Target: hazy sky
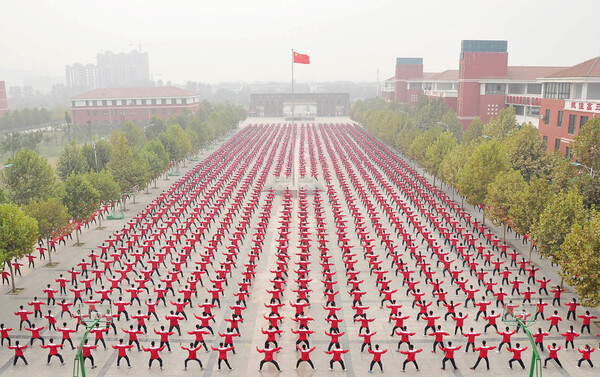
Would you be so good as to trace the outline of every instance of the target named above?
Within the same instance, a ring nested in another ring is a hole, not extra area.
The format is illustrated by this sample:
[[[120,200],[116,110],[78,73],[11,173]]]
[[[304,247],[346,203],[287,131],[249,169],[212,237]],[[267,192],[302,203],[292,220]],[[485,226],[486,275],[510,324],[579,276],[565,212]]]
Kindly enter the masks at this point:
[[[17,85],[24,75],[44,75],[64,77],[64,66],[75,62],[95,63],[97,53],[106,50],[121,52],[137,49],[139,41],[150,56],[150,69],[154,79],[171,80],[180,83],[190,80],[213,83],[223,81],[281,81],[290,79],[291,48],[310,56],[311,66],[295,66],[296,80],[305,82],[334,80],[375,81],[378,68],[382,80],[392,76],[396,57],[423,57],[426,72],[457,68],[461,39],[507,39],[510,65],[573,65],[600,54],[600,32],[598,28],[599,0],[459,0],[451,1],[417,0],[306,0],[298,1],[276,0],[173,0],[169,1],[141,0],[20,0],[3,2],[0,12],[0,80],[6,80],[8,86]]]

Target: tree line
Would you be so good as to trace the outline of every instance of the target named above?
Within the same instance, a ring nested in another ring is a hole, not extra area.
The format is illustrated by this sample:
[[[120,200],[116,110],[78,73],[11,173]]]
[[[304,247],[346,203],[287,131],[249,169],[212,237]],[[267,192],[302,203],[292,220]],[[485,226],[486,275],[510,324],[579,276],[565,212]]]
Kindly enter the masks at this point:
[[[504,226],[504,238],[507,229],[516,231],[519,235],[529,237],[537,247],[540,254],[560,266],[559,273],[566,282],[574,287],[586,305],[597,306],[600,302],[600,213],[596,211],[600,204],[600,183],[596,172],[600,172],[600,118],[591,119],[583,126],[571,145],[573,155],[565,157],[557,153],[549,153],[535,126],[530,123],[518,124],[513,107],[504,109],[486,125],[476,117],[465,130],[453,111],[440,99],[430,99],[424,95],[416,106],[389,104],[377,98],[354,102],[350,110],[351,118],[363,125],[368,132],[411,158],[433,176],[434,184],[439,180],[450,188],[454,199],[455,193],[472,205],[479,207],[494,224]]]
[[[195,114],[181,114],[166,121],[154,116],[146,126],[142,127],[131,122],[125,122],[120,130],[113,131],[109,138],[103,138],[91,143],[80,145],[73,143],[64,145],[55,170],[46,159],[33,150],[25,149],[19,151],[0,166],[0,264],[12,270],[11,261],[32,252],[36,242],[46,241],[70,231],[72,223],[86,223],[101,206],[113,204],[136,189],[140,190],[147,189],[150,184],[171,168],[209,144],[216,138],[237,127],[240,121],[245,118],[245,109],[229,104],[215,106],[204,102]]]

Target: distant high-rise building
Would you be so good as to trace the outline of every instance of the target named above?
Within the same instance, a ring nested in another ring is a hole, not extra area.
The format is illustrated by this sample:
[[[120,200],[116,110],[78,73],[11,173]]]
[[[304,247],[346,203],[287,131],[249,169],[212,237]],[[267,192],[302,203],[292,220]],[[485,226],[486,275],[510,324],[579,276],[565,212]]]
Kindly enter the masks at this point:
[[[4,81],[0,81],[0,116],[1,116],[6,112],[8,111],[8,106],[6,90],[5,82]]]
[[[93,89],[98,88],[99,83],[98,80],[98,70],[97,66],[93,64],[89,64],[85,65],[78,63],[74,63],[73,65],[65,67],[66,79],[67,83],[67,87],[71,88],[75,88],[83,90]]]
[[[106,51],[105,53],[97,55],[97,64],[99,84],[99,88],[130,87],[146,86],[150,84],[149,63],[147,52],[140,52],[135,50],[130,53],[120,53],[116,54],[111,51]]]
[[[89,64],[85,65],[78,63],[65,67],[67,87],[83,90],[88,90],[100,88],[137,87],[152,86],[150,78],[148,53],[133,50],[129,53],[115,53],[108,51],[97,55],[97,64]]]

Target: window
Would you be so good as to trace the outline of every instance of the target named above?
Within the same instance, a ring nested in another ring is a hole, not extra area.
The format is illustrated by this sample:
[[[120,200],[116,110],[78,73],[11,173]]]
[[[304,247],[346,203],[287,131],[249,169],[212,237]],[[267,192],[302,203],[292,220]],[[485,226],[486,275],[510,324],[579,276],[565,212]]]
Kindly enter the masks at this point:
[[[162,109],[162,114],[166,115],[167,113],[167,109],[165,108]]]
[[[515,113],[517,115],[523,116],[525,113],[525,107],[521,105],[514,105]]]
[[[133,116],[137,115],[137,110],[134,109],[130,111],[130,115]]]
[[[558,127],[562,127],[563,119],[563,111],[559,111],[558,114],[558,118],[557,125]]]
[[[171,99],[171,104],[177,104],[177,100],[174,98]]]
[[[540,108],[536,106],[527,106],[526,109],[526,115],[532,117],[539,117],[540,113]]]
[[[107,100],[102,100],[102,106],[107,106]]]
[[[109,115],[109,111],[108,110],[104,110],[103,112],[103,116],[106,117]]]
[[[572,155],[570,147],[566,147],[566,150],[565,155],[568,159],[572,159]]]
[[[87,117],[88,116],[90,116],[90,110],[86,110]]]
[[[92,106],[97,106],[97,101],[96,100],[92,100]]]
[[[146,105],[146,99],[142,99],[142,101],[141,99],[142,105]]]
[[[167,104],[167,100],[165,99],[161,99],[161,104],[166,105]]]
[[[579,129],[580,129],[585,125],[588,120],[588,117],[586,116],[581,116],[580,118],[580,122]]]
[[[177,113],[177,109],[175,108],[174,107],[171,111],[172,114],[176,114]]]
[[[157,114],[157,109],[152,109],[152,114]]]
[[[143,115],[147,115],[147,109],[142,109],[142,113]]]
[[[543,143],[546,148],[547,148],[548,144],[548,136],[546,135],[544,136],[543,137]]]
[[[587,99],[600,99],[600,83],[588,83],[587,94]]]
[[[112,113],[113,116],[117,116],[118,114],[118,110],[113,110]]]
[[[577,116],[575,115],[570,115],[569,118],[568,134],[575,134],[576,128],[576,122]]]
[[[560,138],[556,138],[558,139],[555,139],[555,147],[554,149],[557,153],[560,149],[560,146],[561,142]]]
[[[526,92],[526,84],[509,84],[509,88],[508,93],[513,94],[525,94]]]
[[[116,100],[112,100],[112,106],[117,106],[117,101]]]
[[[96,116],[98,115],[98,110],[93,110],[93,115]]]
[[[550,109],[546,109],[544,119],[544,124],[547,125],[549,124],[550,118]]]
[[[496,83],[486,83],[485,86],[485,94],[488,95],[496,95],[505,94],[506,92],[506,84]]]
[[[545,95],[544,98],[557,99],[566,99],[570,98],[570,91],[571,83],[546,83]]]
[[[528,84],[527,89],[527,94],[541,94],[542,92],[542,84]]]
[[[182,98],[182,100],[181,98],[182,104],[187,104],[187,99],[186,98]]]
[[[156,99],[152,99],[151,102],[152,105],[156,105],[157,101]]]

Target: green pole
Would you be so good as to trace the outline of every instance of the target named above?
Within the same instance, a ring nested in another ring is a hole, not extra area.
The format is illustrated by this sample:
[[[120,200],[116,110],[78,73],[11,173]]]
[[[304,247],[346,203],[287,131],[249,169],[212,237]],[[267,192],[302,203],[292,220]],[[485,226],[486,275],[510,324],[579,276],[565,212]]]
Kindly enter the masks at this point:
[[[542,377],[542,372],[538,365],[541,365],[541,359],[538,351],[536,347],[535,341],[531,332],[524,324],[520,318],[516,318],[518,324],[524,331],[527,335],[529,339],[531,347],[533,352],[531,362],[529,374],[530,377],[535,377],[533,376]]]
[[[84,344],[91,329],[95,327],[100,320],[98,317],[90,326],[86,325],[86,330],[83,336],[75,356],[74,361],[73,373],[73,377],[86,377],[83,354],[83,348]],[[76,367],[79,362],[79,368]],[[80,370],[81,374],[78,374]]]

